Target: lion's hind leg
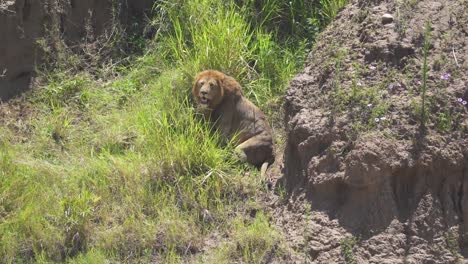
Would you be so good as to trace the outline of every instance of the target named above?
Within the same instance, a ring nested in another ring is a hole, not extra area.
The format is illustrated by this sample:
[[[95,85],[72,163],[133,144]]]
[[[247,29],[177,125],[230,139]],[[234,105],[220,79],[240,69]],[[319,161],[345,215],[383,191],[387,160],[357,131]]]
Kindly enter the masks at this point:
[[[272,183],[267,174],[267,170],[273,159],[272,148],[272,144],[260,138],[253,137],[237,146],[235,150],[238,157],[242,162],[247,162],[255,166],[260,169],[260,175],[262,180],[266,182],[268,190],[272,188],[271,187]]]

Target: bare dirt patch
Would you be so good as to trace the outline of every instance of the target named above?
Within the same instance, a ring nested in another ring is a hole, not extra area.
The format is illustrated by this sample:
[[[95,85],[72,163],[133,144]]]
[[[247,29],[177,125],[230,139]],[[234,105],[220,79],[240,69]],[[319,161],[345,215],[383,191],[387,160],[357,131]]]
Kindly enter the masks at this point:
[[[310,54],[304,70],[292,80],[285,102],[287,139],[282,172],[276,185],[278,191],[285,185],[287,195],[273,195],[265,199],[277,224],[282,229],[295,252],[292,256],[293,262],[302,263],[454,263],[462,260],[466,252],[467,234],[468,138],[468,93],[466,72],[468,64],[466,3],[462,1],[396,1],[392,2],[359,0],[352,2],[323,34]],[[420,116],[424,31],[427,20],[430,20],[430,37],[427,106],[429,116],[422,130]]]

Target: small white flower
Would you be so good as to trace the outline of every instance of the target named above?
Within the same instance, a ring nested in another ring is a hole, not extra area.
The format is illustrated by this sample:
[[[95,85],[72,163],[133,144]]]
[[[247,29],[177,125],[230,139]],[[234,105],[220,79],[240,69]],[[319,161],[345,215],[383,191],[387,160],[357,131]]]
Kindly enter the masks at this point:
[[[362,84],[359,80],[356,84],[358,86],[362,86]]]
[[[448,80],[451,76],[448,72],[447,74],[441,75],[440,78],[444,80]]]
[[[374,66],[369,66],[370,71],[371,70],[375,70],[377,68]]]
[[[374,120],[377,124],[380,120],[379,118],[375,118]]]
[[[380,120],[386,120],[386,119],[385,115],[384,117],[381,117]]]
[[[372,107],[373,105],[374,104],[371,103],[367,104],[367,107]]]

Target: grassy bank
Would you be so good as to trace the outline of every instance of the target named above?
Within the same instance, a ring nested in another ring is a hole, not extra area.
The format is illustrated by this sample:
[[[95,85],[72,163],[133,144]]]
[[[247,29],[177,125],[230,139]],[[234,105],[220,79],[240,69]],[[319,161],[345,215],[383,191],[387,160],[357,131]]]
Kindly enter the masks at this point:
[[[280,117],[281,97],[290,78],[302,65],[305,54],[315,35],[332,17],[341,6],[334,6],[338,1],[328,1],[308,6],[302,1],[293,1],[286,4],[281,1],[248,1],[182,0],[155,2],[155,18],[149,24],[157,32],[142,54],[128,66],[109,69],[114,77],[109,78],[84,71],[68,71],[66,63],[45,74],[47,80],[19,102],[27,113],[20,116],[13,115],[1,122],[0,130],[0,263],[38,262],[103,263],[107,260],[129,262],[134,261],[179,262],[183,260],[218,263],[237,261],[260,263],[268,257],[280,257],[284,252],[281,236],[255,202],[256,194],[263,189],[257,171],[247,165],[238,163],[233,157],[231,146],[227,145],[195,114],[190,97],[191,79],[198,71],[210,68],[222,70],[238,79],[245,89],[243,93],[263,109],[275,123]]]

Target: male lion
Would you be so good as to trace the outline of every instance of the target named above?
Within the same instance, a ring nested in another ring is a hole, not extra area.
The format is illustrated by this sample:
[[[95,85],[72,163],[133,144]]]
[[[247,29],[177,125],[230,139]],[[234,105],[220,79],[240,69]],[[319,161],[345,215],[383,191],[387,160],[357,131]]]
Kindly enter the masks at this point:
[[[206,70],[198,74],[195,78],[192,90],[193,95],[197,103],[199,108],[206,118],[214,122],[216,126],[219,130],[228,140],[232,140],[236,146],[236,150],[241,161],[246,161],[257,167],[261,167],[261,174],[264,178],[268,165],[274,161],[274,152],[273,147],[272,132],[270,127],[263,112],[249,100],[243,96],[240,84],[233,78],[221,72],[213,70]]]

